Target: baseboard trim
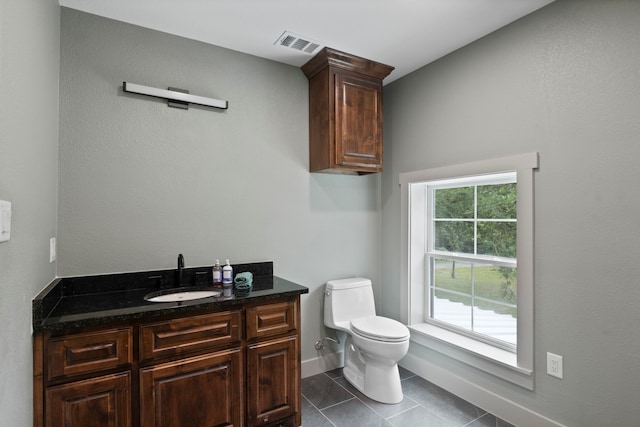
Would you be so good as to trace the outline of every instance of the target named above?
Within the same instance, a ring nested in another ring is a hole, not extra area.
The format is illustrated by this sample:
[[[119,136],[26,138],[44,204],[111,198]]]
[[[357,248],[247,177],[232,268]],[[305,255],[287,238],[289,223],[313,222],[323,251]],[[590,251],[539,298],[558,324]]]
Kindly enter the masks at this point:
[[[567,427],[562,424],[548,418],[506,398],[454,374],[428,361],[409,353],[402,360],[400,365],[427,380],[463,399],[516,426],[529,427]]]
[[[326,372],[343,366],[343,352],[339,352],[335,353],[331,353],[314,358],[305,360],[301,362],[301,377],[304,378]]]

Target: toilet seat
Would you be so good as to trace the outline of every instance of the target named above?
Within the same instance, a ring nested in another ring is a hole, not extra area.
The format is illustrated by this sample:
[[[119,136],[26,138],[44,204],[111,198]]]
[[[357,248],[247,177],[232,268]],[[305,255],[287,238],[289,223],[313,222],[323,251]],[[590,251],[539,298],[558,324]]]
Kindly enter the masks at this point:
[[[407,327],[401,323],[392,319],[379,316],[370,316],[351,320],[350,322],[352,331],[366,338],[378,341],[391,342],[399,342],[406,341],[409,337],[410,333]]]

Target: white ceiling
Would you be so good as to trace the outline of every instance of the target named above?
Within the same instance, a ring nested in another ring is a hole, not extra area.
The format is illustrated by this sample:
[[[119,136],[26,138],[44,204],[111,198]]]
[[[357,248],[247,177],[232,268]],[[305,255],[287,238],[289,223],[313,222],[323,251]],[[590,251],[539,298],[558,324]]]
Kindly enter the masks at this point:
[[[274,44],[285,30],[323,45],[395,67],[394,71],[384,80],[385,85],[550,3],[555,0],[58,0],[62,6],[196,40],[299,67],[310,59],[312,55]]]

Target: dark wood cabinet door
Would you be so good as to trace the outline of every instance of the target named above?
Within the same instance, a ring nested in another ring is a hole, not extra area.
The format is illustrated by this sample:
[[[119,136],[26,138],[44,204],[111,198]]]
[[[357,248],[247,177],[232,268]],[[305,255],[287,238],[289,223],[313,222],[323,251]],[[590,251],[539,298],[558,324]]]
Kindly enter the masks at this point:
[[[302,70],[309,80],[309,166],[311,172],[350,174],[367,174],[381,172],[383,168],[383,148],[382,81],[395,68],[331,48],[324,48],[317,55],[302,66]]]
[[[381,116],[382,106],[381,95],[382,89],[380,81],[356,76],[350,73],[340,73],[335,76],[336,83],[335,88],[335,118],[336,122],[335,133],[336,146],[335,151],[337,165],[371,168],[374,173],[382,170],[382,135]]]
[[[267,341],[248,346],[247,351],[247,400],[248,426],[264,425],[277,420],[281,420],[296,413],[298,407],[299,393],[299,365],[297,361],[298,353],[297,342],[297,335]]]
[[[130,372],[112,375],[108,375],[88,380],[74,382],[50,388],[46,390],[46,427],[131,427]]]
[[[242,426],[244,409],[242,352],[238,348],[166,363],[140,370],[140,427],[181,427],[188,426],[221,427]]]

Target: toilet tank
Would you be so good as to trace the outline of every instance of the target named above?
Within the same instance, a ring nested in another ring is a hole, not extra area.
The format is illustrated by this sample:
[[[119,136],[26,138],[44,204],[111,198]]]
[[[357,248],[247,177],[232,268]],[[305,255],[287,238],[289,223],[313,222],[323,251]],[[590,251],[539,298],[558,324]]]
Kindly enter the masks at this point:
[[[324,322],[326,326],[333,328],[341,329],[339,323],[348,323],[352,319],[363,317],[376,315],[374,299],[371,280],[364,278],[349,278],[328,281],[325,286],[324,309]]]

